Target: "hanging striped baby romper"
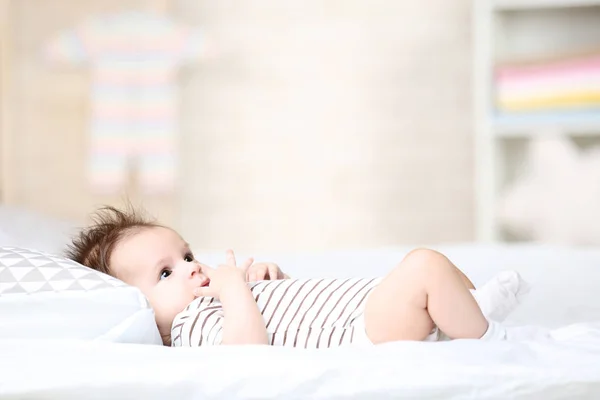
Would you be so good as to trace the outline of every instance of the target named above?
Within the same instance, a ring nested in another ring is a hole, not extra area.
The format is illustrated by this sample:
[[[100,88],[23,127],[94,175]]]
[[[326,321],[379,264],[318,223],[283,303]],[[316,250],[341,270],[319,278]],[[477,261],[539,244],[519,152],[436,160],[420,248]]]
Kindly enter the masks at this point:
[[[366,300],[371,291],[382,280],[378,278],[368,279],[362,278],[353,279],[294,279],[254,282],[249,285],[266,325],[270,345],[306,348],[326,348],[352,344],[369,344],[364,328],[363,316]],[[173,347],[216,345],[221,344],[223,328],[223,310],[220,302],[212,297],[200,297],[188,305],[185,310],[178,314],[173,322],[171,334]]]
[[[141,188],[146,194],[167,193],[175,188],[178,171],[178,100],[177,73],[179,68],[201,58],[205,53],[205,40],[200,31],[177,23],[166,16],[140,11],[128,11],[120,13],[100,15],[87,19],[74,28],[61,32],[46,45],[45,54],[49,61],[89,65],[91,69],[91,94],[90,129],[87,177],[93,191],[101,193],[118,193],[127,183],[130,164],[136,167]]]

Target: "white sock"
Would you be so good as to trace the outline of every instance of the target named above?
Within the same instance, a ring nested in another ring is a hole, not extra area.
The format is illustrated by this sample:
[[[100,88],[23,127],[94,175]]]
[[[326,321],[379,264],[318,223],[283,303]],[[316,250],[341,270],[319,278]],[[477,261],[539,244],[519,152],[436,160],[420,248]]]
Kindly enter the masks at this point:
[[[492,320],[488,320],[488,328],[480,339],[481,340],[507,340],[507,332],[506,328],[499,323]]]
[[[486,319],[502,322],[516,308],[523,298],[530,290],[529,286],[516,271],[502,271],[492,278],[492,279],[476,290],[470,290]]]
[[[535,326],[526,326],[506,327],[499,323],[492,320],[488,320],[488,328],[480,339],[481,340],[492,340],[525,341],[543,341],[552,339],[551,338],[549,329]]]

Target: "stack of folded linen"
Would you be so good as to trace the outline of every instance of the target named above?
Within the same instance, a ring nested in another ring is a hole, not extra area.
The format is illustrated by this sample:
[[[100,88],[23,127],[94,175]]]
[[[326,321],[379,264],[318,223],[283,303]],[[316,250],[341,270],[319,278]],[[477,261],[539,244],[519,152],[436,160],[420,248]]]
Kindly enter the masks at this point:
[[[547,61],[537,61],[525,63],[503,65],[498,67],[495,74],[495,84],[496,106],[498,114],[503,117],[539,119],[551,118],[582,118],[600,115],[600,51],[583,55],[562,57]]]

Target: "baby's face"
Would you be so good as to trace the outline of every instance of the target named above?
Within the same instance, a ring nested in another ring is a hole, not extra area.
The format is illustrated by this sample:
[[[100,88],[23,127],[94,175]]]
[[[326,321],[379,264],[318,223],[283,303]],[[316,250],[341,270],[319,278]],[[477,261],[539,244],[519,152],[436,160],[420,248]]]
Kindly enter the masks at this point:
[[[189,248],[188,244],[173,230],[161,227],[150,227],[135,231],[123,238],[116,246],[111,257],[110,264],[112,272],[120,279],[128,284],[139,288],[148,299],[154,310],[158,327],[163,338],[169,335],[174,317],[186,307],[195,297],[193,293],[194,288],[208,285],[209,281],[207,277],[200,272],[200,267]]]

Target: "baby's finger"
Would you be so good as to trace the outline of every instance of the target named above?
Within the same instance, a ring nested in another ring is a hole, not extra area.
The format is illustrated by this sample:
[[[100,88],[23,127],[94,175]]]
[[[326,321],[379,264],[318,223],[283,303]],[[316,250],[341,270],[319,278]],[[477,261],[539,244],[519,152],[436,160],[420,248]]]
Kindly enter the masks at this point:
[[[256,281],[263,280],[267,280],[269,279],[268,274],[268,266],[265,264],[261,263],[259,268],[256,269],[255,274],[255,279]]]
[[[233,250],[229,249],[226,252],[226,264],[230,266],[236,266],[236,262],[235,257]]]
[[[278,273],[279,269],[277,265],[273,264],[268,264],[269,279],[271,280],[275,280],[279,279]]]
[[[217,297],[217,294],[215,290],[209,286],[207,287],[198,287],[193,290],[193,295],[196,297]]]
[[[253,272],[249,272],[248,277],[248,282],[256,282],[257,280],[257,276],[255,271],[251,271]]]
[[[207,265],[200,263],[198,263],[200,267],[200,271],[210,279],[213,274],[215,270],[211,267]]]
[[[253,258],[250,258],[246,260],[240,267],[242,270],[247,271],[252,265],[254,261]]]

